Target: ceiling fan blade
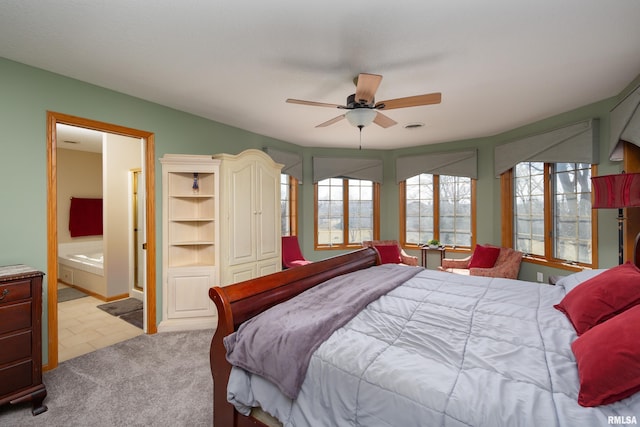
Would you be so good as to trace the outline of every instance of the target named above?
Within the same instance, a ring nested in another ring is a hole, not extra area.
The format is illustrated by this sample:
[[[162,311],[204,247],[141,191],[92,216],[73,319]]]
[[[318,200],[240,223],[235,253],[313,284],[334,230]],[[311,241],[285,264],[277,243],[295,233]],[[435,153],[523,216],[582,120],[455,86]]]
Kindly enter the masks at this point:
[[[358,75],[357,81],[355,101],[358,102],[363,102],[368,105],[372,103],[374,99],[377,90],[382,80],[382,76],[373,74],[362,73]]]
[[[379,112],[377,112],[377,114],[373,121],[375,123],[380,126],[384,128],[387,128],[397,124],[397,122],[385,115]]]
[[[320,124],[316,126],[316,128],[329,126],[345,118],[345,115],[343,114]]]
[[[410,107],[426,105],[437,104],[441,102],[441,93],[432,93],[430,94],[420,95],[381,101],[376,104],[376,108],[384,110],[388,110],[392,109]]]
[[[312,106],[317,106],[335,108],[343,108],[345,107],[337,104],[324,103],[318,102],[293,99],[290,98],[285,101],[288,103],[298,104]]]

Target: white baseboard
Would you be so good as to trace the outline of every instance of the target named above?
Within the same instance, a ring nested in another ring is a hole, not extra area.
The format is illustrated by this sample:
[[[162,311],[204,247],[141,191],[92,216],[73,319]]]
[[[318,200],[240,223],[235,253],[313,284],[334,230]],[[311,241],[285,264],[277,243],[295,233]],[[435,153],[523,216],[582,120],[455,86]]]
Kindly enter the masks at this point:
[[[158,324],[158,332],[171,332],[188,330],[211,329],[215,329],[217,326],[217,316],[211,316],[213,317],[201,318],[169,319],[163,320]]]

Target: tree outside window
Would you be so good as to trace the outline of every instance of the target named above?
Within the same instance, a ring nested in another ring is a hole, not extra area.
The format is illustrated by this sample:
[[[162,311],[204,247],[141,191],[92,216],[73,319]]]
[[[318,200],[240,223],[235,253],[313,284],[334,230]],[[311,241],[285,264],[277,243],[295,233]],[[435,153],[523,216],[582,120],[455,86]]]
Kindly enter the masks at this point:
[[[366,180],[330,178],[317,182],[316,187],[316,211],[317,215],[316,228],[316,247],[323,248],[343,248],[360,246],[362,241],[375,239],[378,233],[377,229],[378,207],[378,191],[379,184]]]
[[[592,264],[592,232],[591,187],[591,166],[587,164],[573,163],[560,163],[553,165],[552,174],[554,209],[553,219],[554,229],[554,258],[568,260],[586,264]]]
[[[449,176],[439,175],[439,230],[438,239],[445,245],[471,247],[471,179],[464,177]]]
[[[588,265],[593,263],[592,242],[591,187],[591,165],[580,163],[558,163],[524,162],[516,165],[513,170],[513,239],[515,248],[529,255],[543,259],[565,263],[577,263]]]
[[[297,190],[298,180],[295,178],[287,174],[281,174],[280,184],[281,194],[280,202],[281,208],[281,235],[284,236],[297,235]]]
[[[423,244],[432,239],[436,239],[447,246],[471,247],[473,238],[473,210],[474,188],[472,179],[465,177],[425,174],[419,174],[401,183],[401,192],[404,196],[404,244],[415,245]]]

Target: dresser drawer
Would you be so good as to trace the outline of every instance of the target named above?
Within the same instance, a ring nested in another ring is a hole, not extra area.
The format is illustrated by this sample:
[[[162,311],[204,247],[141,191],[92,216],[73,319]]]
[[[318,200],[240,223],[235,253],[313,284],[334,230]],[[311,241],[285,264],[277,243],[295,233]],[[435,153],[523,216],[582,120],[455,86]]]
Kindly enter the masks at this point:
[[[32,305],[31,301],[26,301],[26,302],[8,305],[0,305],[0,335],[5,333],[32,327],[32,321],[31,317],[32,311]]]
[[[31,386],[33,382],[32,373],[33,371],[32,366],[32,361],[28,360],[18,364],[13,365],[0,369],[0,397],[6,394]]]
[[[15,361],[31,357],[32,351],[32,335],[31,331],[27,331],[7,336],[0,338],[0,358],[0,366]]]
[[[0,284],[0,305],[23,299],[30,298],[31,296],[31,284],[30,280],[21,280],[17,281],[14,281],[10,283]]]

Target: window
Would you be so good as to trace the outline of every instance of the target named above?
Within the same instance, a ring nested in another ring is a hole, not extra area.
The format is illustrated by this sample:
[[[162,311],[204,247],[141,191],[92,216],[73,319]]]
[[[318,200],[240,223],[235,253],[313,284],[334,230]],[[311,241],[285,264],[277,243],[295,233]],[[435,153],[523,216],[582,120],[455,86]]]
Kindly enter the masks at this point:
[[[439,178],[439,189],[440,207],[439,212],[440,222],[438,238],[441,242],[448,245],[470,247],[472,238],[471,217],[471,179],[465,177],[447,176],[441,175]]]
[[[503,204],[506,198],[512,199],[511,208],[503,212],[513,219],[511,227],[507,227],[507,238],[513,242],[514,247],[528,255],[530,259],[536,259],[559,264],[578,264],[591,267],[594,263],[592,245],[595,224],[591,214],[591,182],[592,166],[584,163],[558,163],[525,162],[517,164],[510,172],[503,174],[503,180],[512,180],[512,197],[503,196]]]
[[[298,179],[286,174],[281,174],[280,184],[281,192],[281,235],[284,236],[297,235],[297,197]]]
[[[435,204],[433,182],[433,175],[427,174],[421,174],[405,180],[405,231],[405,242],[414,244],[425,243],[435,237],[434,228],[434,218]]]
[[[315,186],[316,214],[316,248],[343,248],[360,246],[362,241],[377,239],[379,232],[379,184],[365,180],[330,178],[319,181]]]
[[[470,248],[473,244],[475,232],[475,201],[475,180],[465,177],[424,174],[419,174],[401,183],[401,197],[402,203],[401,220],[404,225],[404,230],[402,234],[406,245],[416,245],[423,244],[432,239],[438,239],[444,245]]]
[[[592,264],[592,245],[591,174],[591,168],[589,164],[571,163],[558,163],[552,170],[552,174],[554,189],[554,211],[553,215],[554,241],[554,254],[555,258],[570,260],[586,264]]]
[[[514,248],[528,254],[535,254],[544,255],[545,236],[544,227],[544,164],[534,162],[516,164],[514,175],[514,188],[515,192],[514,203]]]

